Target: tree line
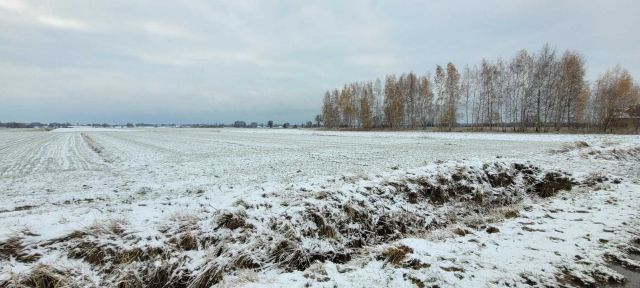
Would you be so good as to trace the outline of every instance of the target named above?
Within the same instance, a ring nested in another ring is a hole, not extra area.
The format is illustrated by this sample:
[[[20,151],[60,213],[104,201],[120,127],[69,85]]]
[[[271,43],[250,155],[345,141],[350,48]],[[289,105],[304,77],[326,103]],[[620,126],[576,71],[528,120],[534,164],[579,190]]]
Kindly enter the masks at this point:
[[[640,122],[640,88],[626,69],[616,66],[608,70],[592,83],[585,80],[585,60],[578,52],[572,51],[557,52],[555,48],[546,45],[533,54],[523,49],[507,62],[501,59],[493,61],[483,59],[479,65],[467,66],[461,71],[451,62],[444,66],[437,65],[433,75],[418,75],[412,72],[396,75],[387,75],[384,79],[346,84],[340,89],[334,89],[326,92],[323,99],[321,119],[326,128],[366,128],[419,129],[429,127],[438,127],[449,132],[458,125],[477,129],[500,129],[504,131],[530,131],[543,132],[565,128],[589,130],[609,131],[617,127],[633,125],[637,132]]]

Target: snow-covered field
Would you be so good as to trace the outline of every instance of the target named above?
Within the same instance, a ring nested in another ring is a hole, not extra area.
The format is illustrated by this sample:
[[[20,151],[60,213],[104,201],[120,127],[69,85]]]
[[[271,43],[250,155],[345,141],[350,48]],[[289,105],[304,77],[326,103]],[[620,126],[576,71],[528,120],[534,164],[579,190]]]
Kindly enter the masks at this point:
[[[109,129],[73,128],[48,132],[28,130],[0,130],[0,287],[37,286],[44,283],[90,287],[120,286],[125,287],[166,287],[251,286],[301,287],[306,285],[328,287],[473,287],[549,285],[600,286],[622,281],[625,272],[630,286],[637,276],[640,234],[640,136],[395,132],[342,132],[307,130],[232,129]]]

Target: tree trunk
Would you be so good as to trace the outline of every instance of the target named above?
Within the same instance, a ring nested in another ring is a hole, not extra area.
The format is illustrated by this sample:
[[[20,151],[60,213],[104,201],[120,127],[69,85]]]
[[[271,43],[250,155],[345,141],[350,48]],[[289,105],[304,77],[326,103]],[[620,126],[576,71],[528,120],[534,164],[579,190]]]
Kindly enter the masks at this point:
[[[539,132],[540,130],[540,90],[538,87],[537,105],[536,128],[536,132]]]

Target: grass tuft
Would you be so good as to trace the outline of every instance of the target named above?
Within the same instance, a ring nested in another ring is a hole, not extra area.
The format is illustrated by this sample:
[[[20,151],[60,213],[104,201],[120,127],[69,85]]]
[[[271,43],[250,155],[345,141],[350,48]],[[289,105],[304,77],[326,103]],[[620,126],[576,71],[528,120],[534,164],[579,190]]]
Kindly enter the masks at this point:
[[[383,260],[387,262],[395,265],[399,265],[405,258],[408,254],[413,253],[413,249],[405,245],[401,245],[396,247],[389,247],[384,250],[381,255],[378,256],[377,260]]]
[[[247,215],[243,210],[233,212],[229,211],[225,211],[218,215],[216,222],[217,222],[218,226],[216,229],[223,227],[232,230],[238,229],[239,228],[248,226],[246,221]]]
[[[3,242],[0,242],[0,259],[7,261],[11,259],[14,259],[20,262],[24,262],[29,263],[33,262],[39,259],[41,255],[33,253],[34,254],[28,253],[26,248],[23,244],[23,239],[17,236],[13,236]]]
[[[68,287],[67,279],[69,278],[67,271],[62,270],[48,266],[49,265],[38,264],[40,265],[35,266],[27,276],[20,280],[20,285],[17,287],[49,288]]]

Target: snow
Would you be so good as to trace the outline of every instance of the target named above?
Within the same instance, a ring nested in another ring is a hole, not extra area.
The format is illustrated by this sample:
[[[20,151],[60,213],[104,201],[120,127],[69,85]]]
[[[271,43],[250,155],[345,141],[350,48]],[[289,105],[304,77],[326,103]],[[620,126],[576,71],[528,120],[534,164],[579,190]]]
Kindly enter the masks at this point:
[[[410,277],[431,285],[466,287],[496,285],[525,286],[523,275],[537,281],[556,281],[561,266],[581,274],[603,268],[603,254],[613,253],[639,235],[640,175],[638,152],[640,137],[615,135],[399,132],[344,132],[286,129],[117,129],[75,127],[57,129],[53,132],[4,130],[0,132],[0,242],[19,234],[27,245],[41,243],[115,219],[123,219],[127,230],[143,239],[136,244],[103,242],[124,247],[162,247],[164,236],[159,229],[186,217],[195,217],[202,232],[216,227],[211,215],[236,209],[239,200],[252,204],[271,203],[273,208],[255,211],[272,215],[296,215],[302,211],[296,203],[319,205],[325,202],[299,199],[301,191],[311,196],[329,191],[366,200],[361,192],[374,185],[454,169],[446,167],[471,166],[480,167],[484,163],[528,163],[544,169],[568,171],[577,179],[584,179],[596,172],[623,178],[621,184],[604,183],[599,189],[582,187],[551,198],[526,197],[513,206],[521,211],[517,218],[487,220],[501,232],[490,234],[481,229],[463,237],[453,234],[450,227],[366,247],[346,264],[326,262],[311,267],[323,272],[329,280],[317,281],[304,276],[305,271],[288,272],[276,267],[258,271],[241,271],[225,277],[220,285],[257,287],[270,286],[379,287],[413,287]],[[414,249],[408,257],[431,265],[419,270],[397,267],[375,258],[386,246],[403,244]],[[100,273],[84,262],[42,249],[46,253],[37,263],[62,263],[62,267],[78,271],[99,283]],[[32,265],[0,258],[0,281],[10,275],[27,273]],[[184,252],[190,260],[185,264],[192,272],[205,266],[211,257],[206,250]],[[99,153],[91,149],[81,134],[89,137],[103,148]],[[443,267],[458,267],[464,271],[444,271]],[[577,140],[588,143],[589,147],[575,147]],[[580,255],[585,261],[575,261],[575,255]],[[437,214],[450,208],[432,211]]]
[[[132,129],[118,128],[103,128],[99,127],[83,126],[72,126],[74,127],[62,128],[57,128],[50,131],[53,132],[61,133],[78,132],[128,132],[137,131]]]

